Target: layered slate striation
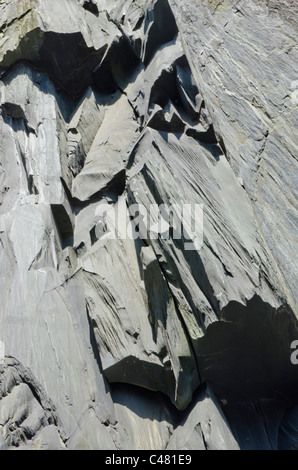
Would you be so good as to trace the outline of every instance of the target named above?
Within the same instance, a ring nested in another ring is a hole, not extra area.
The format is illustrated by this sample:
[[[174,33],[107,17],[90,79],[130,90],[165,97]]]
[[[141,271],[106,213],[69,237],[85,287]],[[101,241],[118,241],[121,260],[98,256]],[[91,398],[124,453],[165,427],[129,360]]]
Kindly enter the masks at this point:
[[[209,450],[240,449],[298,449],[298,372],[290,360],[292,342],[298,339],[296,274],[297,270],[297,158],[298,81],[297,26],[294,2],[266,0],[196,0],[180,2],[173,0],[5,0],[0,2],[0,275],[0,449],[96,450],[153,449]],[[180,238],[176,236],[178,209],[184,205],[191,212],[183,220]],[[195,227],[194,205],[203,209],[203,225]],[[172,207],[172,217],[160,217],[157,206]],[[144,223],[151,207],[150,224]]]

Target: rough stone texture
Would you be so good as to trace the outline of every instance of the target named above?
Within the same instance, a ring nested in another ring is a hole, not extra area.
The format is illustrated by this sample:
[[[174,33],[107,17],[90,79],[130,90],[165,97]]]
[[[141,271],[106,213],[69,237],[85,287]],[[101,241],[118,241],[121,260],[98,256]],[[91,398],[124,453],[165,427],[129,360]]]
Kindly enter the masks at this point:
[[[298,65],[297,42],[298,29],[297,14],[297,3],[290,0],[254,0],[192,1],[178,2],[171,1],[187,53],[201,91],[206,101],[217,132],[224,143],[226,154],[237,177],[241,179],[250,198],[261,230],[279,271],[280,281],[292,305],[297,305],[296,275],[297,271],[297,258],[292,254],[296,252],[297,234],[296,230],[297,216],[297,151],[298,147],[297,128],[297,69]]]
[[[211,390],[207,386],[206,390],[203,389],[194,396],[192,406],[189,410],[185,418],[174,431],[167,447],[168,450],[239,450],[237,442],[231,434],[225,417],[220,405]]]
[[[292,340],[298,340],[296,275],[297,271],[297,108],[298,102],[297,5],[290,1],[256,0],[120,0],[116,2],[108,0],[6,0],[0,2],[0,269],[0,449],[98,450],[157,449],[205,450],[240,449],[298,449],[297,387],[297,367],[290,362]],[[181,204],[203,205],[205,222],[194,231],[194,215],[189,209],[180,240],[175,236]],[[145,214],[134,211],[134,203],[146,209],[164,204],[172,207],[174,215],[153,213],[148,227]]]
[[[44,391],[33,376],[30,370],[24,368],[18,361],[13,358],[7,357],[1,366],[1,382],[0,420],[1,434],[9,447],[27,448],[57,450],[65,449],[60,423],[53,404],[46,396]]]

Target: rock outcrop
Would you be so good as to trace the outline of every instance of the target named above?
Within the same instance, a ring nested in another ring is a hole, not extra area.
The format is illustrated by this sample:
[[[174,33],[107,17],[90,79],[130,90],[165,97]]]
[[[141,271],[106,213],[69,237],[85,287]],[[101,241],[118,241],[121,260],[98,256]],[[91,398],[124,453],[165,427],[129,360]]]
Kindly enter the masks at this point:
[[[0,449],[96,450],[157,449],[180,450],[298,449],[298,367],[291,363],[291,344],[298,339],[296,272],[297,268],[297,142],[298,102],[297,5],[289,0],[116,0],[5,0],[0,2],[0,256],[1,275],[0,296]]]

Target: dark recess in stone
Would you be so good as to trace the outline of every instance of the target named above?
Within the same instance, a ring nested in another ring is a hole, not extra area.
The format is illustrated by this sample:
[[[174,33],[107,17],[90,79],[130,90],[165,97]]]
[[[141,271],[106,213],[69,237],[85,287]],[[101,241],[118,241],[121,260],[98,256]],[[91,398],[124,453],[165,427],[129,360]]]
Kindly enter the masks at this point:
[[[192,73],[187,57],[184,55],[178,59],[176,63],[177,75],[182,78],[180,78],[179,82],[181,82],[190,99],[194,102],[197,95],[199,91],[197,86],[194,81]]]
[[[289,404],[280,397],[277,399],[260,399],[253,401],[223,404],[223,411],[230,425],[234,437],[242,450],[281,450],[280,430],[279,429],[284,420],[286,410]]]
[[[93,70],[102,58],[106,49],[106,46],[99,50],[92,48],[88,48],[81,33],[61,34],[50,32],[44,33],[44,40],[39,52],[40,60],[35,64],[44,70],[48,71],[49,75],[58,89],[61,88],[74,98],[78,98],[82,93],[91,83]]]
[[[85,2],[84,0],[83,8],[88,11],[96,15],[99,13],[97,5],[91,0],[86,0]]]
[[[56,227],[60,236],[61,240],[62,247],[64,248],[67,246],[72,246],[73,242],[73,229],[72,224],[65,208],[62,204],[51,204],[51,207]]]
[[[28,177],[28,186],[30,194],[34,194],[37,195],[38,193],[38,191],[34,183],[34,176],[30,174]]]
[[[146,46],[146,50],[144,60],[145,66],[150,62],[154,55],[161,46],[173,40],[178,33],[178,28],[174,16],[167,0],[158,0],[154,6],[154,22],[150,30]],[[147,26],[148,28],[148,18],[146,18]]]
[[[213,125],[209,125],[211,126],[204,132],[197,131],[196,129],[191,128],[187,129],[186,134],[196,140],[201,141],[208,144],[217,144],[217,141],[214,130]]]
[[[198,361],[202,379],[210,383],[214,391],[219,398],[228,402],[253,401],[264,399],[277,399],[282,397],[290,403],[298,401],[297,393],[298,381],[297,368],[290,362],[291,344],[298,336],[297,325],[294,314],[289,306],[275,309],[256,295],[248,301],[246,306],[234,301],[230,302],[222,311],[222,321],[210,325],[204,337],[199,340],[197,349]]]
[[[298,450],[298,405],[294,405],[289,407],[288,406],[286,411],[283,416],[283,418],[280,424],[278,438],[278,446],[279,450]]]
[[[111,94],[117,91],[119,88],[123,90],[127,85],[129,83],[133,73],[140,64],[140,59],[129,41],[126,37],[123,37],[113,43],[103,61],[94,71],[93,79],[96,87],[102,94]]]
[[[22,108],[22,107],[17,104],[13,103],[6,102],[1,105],[1,107],[8,117],[9,116],[14,119],[21,119],[26,120],[24,112]]]
[[[107,62],[105,62],[95,69],[93,77],[93,82],[97,90],[101,93],[108,95],[115,93],[119,88],[115,80],[114,79],[111,64]]]
[[[161,75],[152,88],[150,98],[150,103],[157,104],[163,108],[168,104],[169,99],[175,104],[180,102],[174,70],[173,69],[170,71],[163,71]]]
[[[163,132],[183,133],[185,129],[185,125],[181,119],[175,113],[173,116],[170,122],[165,119],[165,113],[161,110],[157,112],[156,112],[153,117],[149,120],[148,126],[156,130]]]
[[[96,227],[94,226],[90,231],[90,237],[92,247],[95,243],[96,243],[98,239],[96,235]]]

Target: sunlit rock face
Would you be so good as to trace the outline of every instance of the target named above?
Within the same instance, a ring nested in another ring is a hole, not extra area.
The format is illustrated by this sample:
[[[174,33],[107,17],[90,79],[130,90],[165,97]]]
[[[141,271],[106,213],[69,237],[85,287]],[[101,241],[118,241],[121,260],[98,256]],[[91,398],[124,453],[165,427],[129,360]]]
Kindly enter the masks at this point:
[[[297,148],[298,100],[297,3],[289,0],[116,0],[6,0],[0,2],[0,270],[0,449],[99,450],[151,449],[187,450],[298,449],[298,366],[291,362],[292,344],[298,340],[297,303]]]

